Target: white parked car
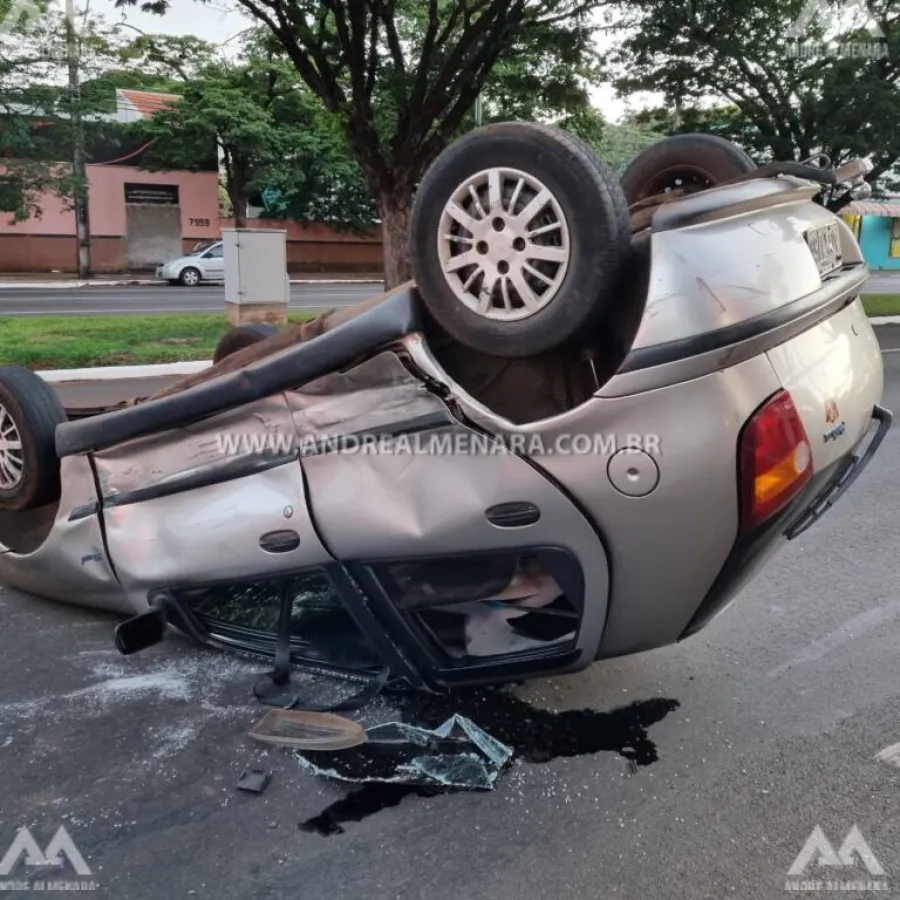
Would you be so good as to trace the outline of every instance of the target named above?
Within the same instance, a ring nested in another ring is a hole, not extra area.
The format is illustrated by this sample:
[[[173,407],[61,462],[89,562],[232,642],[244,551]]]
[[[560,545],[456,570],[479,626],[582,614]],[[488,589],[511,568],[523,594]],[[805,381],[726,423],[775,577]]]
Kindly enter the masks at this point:
[[[224,251],[222,241],[211,243],[207,242],[197,246],[188,254],[156,266],[156,278],[165,279],[172,285],[196,286],[202,281],[224,281]]]

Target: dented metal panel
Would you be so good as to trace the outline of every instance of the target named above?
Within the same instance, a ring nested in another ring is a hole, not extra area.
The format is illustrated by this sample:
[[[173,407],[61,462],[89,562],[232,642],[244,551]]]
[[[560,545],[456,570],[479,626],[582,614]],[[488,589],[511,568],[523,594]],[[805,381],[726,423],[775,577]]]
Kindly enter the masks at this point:
[[[122,589],[106,554],[101,527],[96,510],[97,497],[90,465],[88,458],[75,456],[61,460],[62,497],[53,515],[53,520],[44,541],[30,553],[3,552],[7,549],[0,544],[0,580],[12,586],[37,595],[70,603],[116,611],[131,612],[136,606]],[[72,510],[83,510],[86,514],[72,517]]]
[[[592,653],[598,644],[605,620],[609,578],[606,555],[595,529],[570,500],[525,461],[497,447],[493,452],[484,447],[484,437],[461,425],[437,428],[415,440],[402,437],[385,443],[380,454],[361,454],[332,452],[302,459],[309,483],[309,502],[320,533],[334,554],[344,560],[398,559],[420,556],[532,546],[564,547],[574,554],[583,568],[586,602],[578,649]],[[493,506],[512,502],[530,503],[541,511],[538,520],[519,528],[499,528],[484,513]],[[590,475],[602,479],[602,468]]]
[[[186,428],[170,430],[126,442],[92,454],[103,496],[123,494],[213,471],[241,460],[248,460],[267,454],[271,456],[290,451],[293,447],[294,429],[292,418],[284,397],[279,394],[197,422]]]
[[[253,475],[153,499],[108,509],[104,513],[110,554],[120,578],[127,588],[146,590],[152,587],[202,583],[291,571],[332,561],[320,542],[309,518],[301,468],[296,460]],[[272,531],[293,531],[299,539],[292,549],[273,553],[262,547],[260,539]]]
[[[286,392],[286,398],[299,437],[334,437],[374,431],[425,416],[448,412],[445,404],[427,390],[424,384],[410,373],[393,352],[384,352],[345,372],[331,374],[296,390]]]

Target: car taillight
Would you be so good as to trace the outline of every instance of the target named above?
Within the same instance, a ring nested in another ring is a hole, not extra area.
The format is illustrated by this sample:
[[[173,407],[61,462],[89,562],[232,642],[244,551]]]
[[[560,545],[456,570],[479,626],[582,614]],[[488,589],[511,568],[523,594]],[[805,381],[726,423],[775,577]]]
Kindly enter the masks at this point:
[[[813,473],[811,446],[799,414],[789,393],[781,389],[755,413],[744,428],[740,443],[741,527],[747,529],[757,526],[785,507],[809,482]]]

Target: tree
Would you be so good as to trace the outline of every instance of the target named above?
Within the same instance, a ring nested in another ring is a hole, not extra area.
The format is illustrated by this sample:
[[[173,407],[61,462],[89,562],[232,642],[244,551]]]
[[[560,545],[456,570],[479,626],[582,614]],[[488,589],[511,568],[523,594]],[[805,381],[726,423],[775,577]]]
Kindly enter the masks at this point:
[[[216,61],[191,74],[190,80],[172,87],[181,97],[180,102],[131,127],[134,133],[155,142],[140,161],[144,168],[208,169],[210,148],[218,148],[229,205],[238,227],[245,227],[248,201],[262,201],[271,215],[327,222],[340,228],[364,228],[372,226],[375,212],[358,165],[347,152],[345,138],[332,115],[325,113],[319,100],[308,91],[287,59],[255,46],[237,62]]]
[[[378,211],[361,168],[348,148],[346,136],[336,117],[324,110],[319,100],[303,86],[296,96],[302,108],[302,115],[289,130],[281,132],[283,148],[257,180],[261,186],[260,197],[269,215],[309,222],[322,222],[339,231],[366,232],[378,222]]]
[[[241,6],[266,27],[308,87],[340,122],[379,209],[383,225],[386,283],[392,287],[410,277],[409,230],[414,189],[428,166],[466,123],[477,97],[484,91],[498,63],[515,57],[518,47],[540,44],[576,68],[591,48],[592,29],[587,14],[600,0],[328,0],[239,0]],[[144,10],[164,12],[169,0],[117,0],[120,5],[139,2]]]
[[[241,84],[245,74],[243,67],[221,64],[183,86],[180,101],[133,125],[132,130],[143,138],[155,141],[142,158],[141,165],[148,168],[194,170],[208,167],[209,155],[217,149],[225,177],[225,185],[238,227],[245,227],[247,204],[256,172],[274,157],[278,143],[277,128],[268,110],[256,103]]]
[[[57,195],[69,206],[78,185],[72,166],[75,140],[73,97],[64,87],[66,62],[65,17],[60,12],[49,11],[40,17],[22,15],[0,32],[0,154],[2,161],[0,180],[0,210],[11,213],[13,221],[41,216],[42,200],[48,193]],[[88,76],[102,71],[112,58],[116,34],[98,19],[85,17],[78,39],[79,65]],[[0,21],[10,10],[10,0],[0,3]]]
[[[670,109],[678,110],[680,122],[668,124],[676,130],[710,130],[735,139],[762,162],[777,159],[801,160],[826,152],[835,164],[855,156],[871,157],[875,168],[869,177],[873,181],[891,169],[900,157],[900,57],[900,0],[871,0],[872,21],[832,19],[827,2],[821,5],[822,14],[808,22],[803,14],[808,4],[800,0],[686,0],[646,0],[639,6],[625,5],[634,15],[628,24],[632,30],[615,59],[621,71],[616,83],[623,92],[661,91]],[[802,35],[795,36],[797,22],[802,24]],[[884,37],[873,37],[870,30],[880,30]]]

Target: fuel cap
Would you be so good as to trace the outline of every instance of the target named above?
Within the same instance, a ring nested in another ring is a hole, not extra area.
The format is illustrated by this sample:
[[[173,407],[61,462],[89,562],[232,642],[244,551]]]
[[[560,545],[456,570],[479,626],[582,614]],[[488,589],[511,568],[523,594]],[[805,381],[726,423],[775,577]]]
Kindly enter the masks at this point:
[[[655,460],[644,450],[637,448],[622,448],[610,458],[608,465],[608,477],[614,487],[624,495],[636,497],[645,496],[654,490],[659,481],[659,469]]]

